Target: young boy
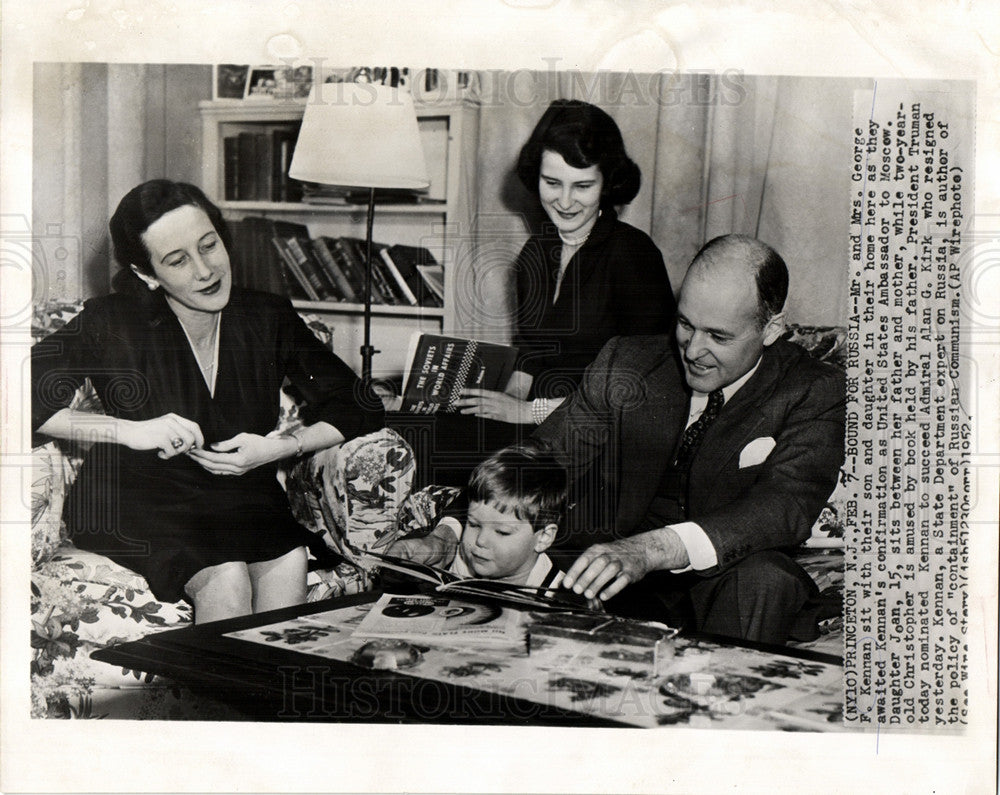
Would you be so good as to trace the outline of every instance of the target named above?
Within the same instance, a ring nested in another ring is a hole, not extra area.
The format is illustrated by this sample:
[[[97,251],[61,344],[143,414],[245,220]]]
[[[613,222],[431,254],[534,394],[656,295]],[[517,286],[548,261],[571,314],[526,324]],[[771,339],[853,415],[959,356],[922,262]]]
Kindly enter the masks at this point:
[[[563,575],[545,552],[553,543],[566,502],[567,478],[565,471],[545,448],[535,441],[529,441],[500,450],[481,463],[473,472],[467,489],[468,511],[464,529],[455,516],[444,517],[427,538],[398,541],[388,552],[393,554],[446,568],[458,576],[497,579],[514,584],[546,588],[557,586]]]

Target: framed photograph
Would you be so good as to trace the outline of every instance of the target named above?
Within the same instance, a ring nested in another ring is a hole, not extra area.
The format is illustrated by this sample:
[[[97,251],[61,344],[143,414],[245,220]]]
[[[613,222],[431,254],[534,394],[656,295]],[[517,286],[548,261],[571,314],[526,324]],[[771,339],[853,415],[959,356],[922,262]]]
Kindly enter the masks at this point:
[[[353,67],[330,69],[324,70],[323,83],[332,83],[351,82],[376,84],[409,90],[410,82],[410,71],[409,67],[385,66],[357,66]]]
[[[313,74],[312,66],[257,66],[250,68],[244,98],[249,100],[302,99],[307,97],[312,86]]]
[[[249,65],[216,64],[213,84],[214,94],[213,99],[233,99],[242,100],[246,94]]]

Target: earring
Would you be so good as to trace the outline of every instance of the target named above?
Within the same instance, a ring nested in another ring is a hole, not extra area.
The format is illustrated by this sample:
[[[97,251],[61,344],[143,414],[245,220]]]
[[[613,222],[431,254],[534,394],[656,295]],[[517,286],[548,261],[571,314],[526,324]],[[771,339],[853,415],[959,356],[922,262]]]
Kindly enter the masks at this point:
[[[147,283],[147,286],[150,291],[155,291],[158,287],[158,285],[151,283]]]

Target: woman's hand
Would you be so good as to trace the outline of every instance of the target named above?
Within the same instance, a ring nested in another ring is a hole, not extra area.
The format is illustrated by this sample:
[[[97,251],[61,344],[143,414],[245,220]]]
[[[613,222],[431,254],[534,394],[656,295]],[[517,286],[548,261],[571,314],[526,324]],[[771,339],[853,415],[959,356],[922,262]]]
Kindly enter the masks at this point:
[[[122,421],[120,425],[120,442],[133,450],[147,450],[158,449],[158,458],[168,459],[200,447],[204,444],[204,438],[197,423],[173,413],[170,413],[154,419],[142,421]]]
[[[296,441],[287,437],[268,437],[247,433],[241,433],[230,439],[212,444],[210,449],[193,448],[187,454],[208,471],[217,475],[241,475],[257,467],[280,459],[294,453],[297,448]]]
[[[533,424],[532,409],[532,403],[501,392],[481,389],[464,389],[461,397],[455,404],[462,414],[471,414],[482,417],[510,423],[525,424]]]

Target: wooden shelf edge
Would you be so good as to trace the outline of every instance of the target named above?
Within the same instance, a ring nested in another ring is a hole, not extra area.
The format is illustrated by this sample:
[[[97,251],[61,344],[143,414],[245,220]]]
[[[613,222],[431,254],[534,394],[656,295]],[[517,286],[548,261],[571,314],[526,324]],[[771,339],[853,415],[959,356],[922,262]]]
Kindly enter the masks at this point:
[[[261,112],[268,114],[287,112],[296,112],[302,114],[307,103],[306,98],[292,98],[283,100],[224,99],[204,100],[199,101],[198,106],[201,111],[225,114],[232,112]],[[435,112],[444,114],[462,107],[481,107],[481,99],[474,97],[441,97],[441,98],[414,99],[414,109],[418,115],[433,116]]]
[[[442,307],[407,306],[378,304],[373,304],[371,314],[385,316],[405,316],[438,320],[443,319],[445,311]],[[310,312],[361,315],[364,311],[363,304],[293,299],[292,302],[295,309]]]
[[[288,213],[344,214],[366,213],[367,207],[363,204],[354,204],[350,205],[251,201],[222,201],[217,204],[223,211],[248,213],[259,212]],[[435,203],[433,204],[376,204],[376,215],[445,215],[448,211],[447,203]]]

